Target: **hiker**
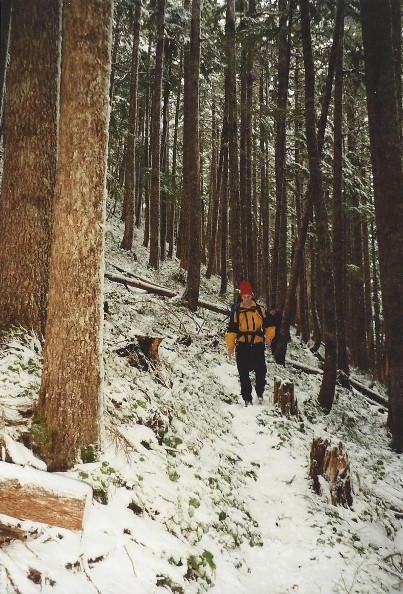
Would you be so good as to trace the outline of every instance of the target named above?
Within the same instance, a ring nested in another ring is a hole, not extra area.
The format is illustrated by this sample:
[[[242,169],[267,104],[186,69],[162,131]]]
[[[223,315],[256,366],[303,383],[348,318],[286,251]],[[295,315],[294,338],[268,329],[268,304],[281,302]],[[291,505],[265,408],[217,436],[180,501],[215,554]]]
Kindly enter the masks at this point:
[[[254,298],[250,281],[244,280],[239,285],[241,301],[230,316],[226,338],[229,360],[233,356],[236,349],[236,360],[241,386],[241,394],[246,406],[252,403],[252,386],[249,374],[254,370],[256,377],[255,387],[259,404],[263,399],[263,394],[266,382],[265,345],[270,345],[275,333],[275,327],[269,325],[265,308],[259,305]]]

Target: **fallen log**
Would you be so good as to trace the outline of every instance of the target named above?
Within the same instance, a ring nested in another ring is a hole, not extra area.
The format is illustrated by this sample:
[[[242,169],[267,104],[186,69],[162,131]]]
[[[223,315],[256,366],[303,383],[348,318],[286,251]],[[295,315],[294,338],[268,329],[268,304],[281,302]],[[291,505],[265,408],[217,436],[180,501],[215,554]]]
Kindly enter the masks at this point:
[[[358,390],[358,391],[367,396],[373,401],[387,408],[388,408],[388,400],[350,376],[346,376],[343,372],[339,371],[338,373],[339,377],[344,377],[350,384],[352,386]],[[303,371],[310,374],[323,374],[323,370],[313,367],[308,366],[292,360],[287,361],[294,367]]]
[[[92,501],[92,490],[89,485],[78,480],[60,475],[46,472],[29,467],[24,467],[0,461],[0,513],[23,520],[29,520],[57,526],[73,530],[81,530],[84,525],[85,518]]]
[[[178,295],[178,293],[172,290],[152,284],[150,284],[147,282],[118,276],[107,273],[105,273],[105,278],[114,282],[133,287],[137,288],[142,289],[149,293],[153,293],[161,296],[170,297],[174,297]]]
[[[164,297],[178,297],[179,293],[163,287],[140,280],[134,280],[106,273],[105,276],[108,280],[122,284],[130,288],[130,286],[144,290],[148,293],[152,293]],[[202,308],[225,315],[228,315],[228,309],[205,301],[199,300],[197,305]]]

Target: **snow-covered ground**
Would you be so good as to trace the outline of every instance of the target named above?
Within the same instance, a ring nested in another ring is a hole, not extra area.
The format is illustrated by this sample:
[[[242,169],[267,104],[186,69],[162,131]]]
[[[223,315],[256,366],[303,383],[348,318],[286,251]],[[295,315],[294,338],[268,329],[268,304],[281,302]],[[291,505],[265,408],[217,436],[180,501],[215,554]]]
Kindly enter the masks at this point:
[[[80,463],[66,475],[91,484],[95,494],[82,533],[0,515],[0,522],[24,528],[26,541],[13,541],[0,548],[0,593],[151,594],[165,593],[264,594],[398,593],[403,591],[403,458],[390,450],[385,410],[357,392],[337,387],[337,398],[331,414],[325,417],[316,405],[321,376],[305,373],[289,364],[279,368],[267,352],[268,380],[264,404],[242,407],[235,364],[226,360],[224,316],[203,309],[192,315],[176,298],[163,298],[107,281],[104,294],[110,308],[105,321],[105,393],[103,443],[96,462]],[[0,440],[15,463],[40,469],[44,466],[19,440],[29,422],[20,413],[30,409],[37,394],[42,362],[39,340],[18,330],[3,339],[0,354]],[[354,493],[352,510],[333,506],[313,493],[308,476],[310,447],[314,436],[343,442],[350,458]],[[147,268],[147,253],[138,237],[134,257],[118,248],[122,230],[114,222],[107,233],[107,271],[118,275],[116,266],[182,293],[186,276],[176,262],[165,262],[158,273]],[[138,334],[164,337],[159,349],[161,364],[157,370],[143,371],[115,352]],[[295,421],[282,417],[272,404],[273,377],[289,378],[294,382],[301,418]],[[316,368],[318,360],[293,335],[288,358]],[[219,279],[202,280],[202,299],[225,304],[218,296]],[[375,389],[384,395],[382,386]]]

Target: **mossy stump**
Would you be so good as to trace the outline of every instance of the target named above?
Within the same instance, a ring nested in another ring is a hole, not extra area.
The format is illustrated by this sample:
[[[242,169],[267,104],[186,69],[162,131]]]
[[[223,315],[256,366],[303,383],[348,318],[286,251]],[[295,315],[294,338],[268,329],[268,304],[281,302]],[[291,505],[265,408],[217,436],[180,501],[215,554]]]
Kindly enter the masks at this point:
[[[292,416],[298,417],[298,404],[294,394],[294,385],[292,381],[288,379],[284,379],[277,376],[274,379],[273,401],[282,414],[288,418]]]
[[[352,488],[350,474],[350,465],[347,453],[344,446],[341,442],[336,445],[327,440],[319,438],[314,438],[311,449],[310,458],[310,466],[309,477],[312,478],[314,491],[319,495],[323,496],[328,502],[336,506],[351,507],[353,502],[352,493]]]

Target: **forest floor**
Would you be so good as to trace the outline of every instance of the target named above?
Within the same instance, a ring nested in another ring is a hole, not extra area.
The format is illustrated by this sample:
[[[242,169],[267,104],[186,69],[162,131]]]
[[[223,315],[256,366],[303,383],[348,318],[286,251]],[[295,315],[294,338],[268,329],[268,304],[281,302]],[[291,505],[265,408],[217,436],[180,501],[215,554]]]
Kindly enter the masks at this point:
[[[105,378],[101,449],[95,462],[79,463],[65,475],[91,484],[95,496],[82,532],[0,516],[1,523],[22,528],[27,538],[4,543],[0,550],[0,593],[107,594],[197,594],[203,592],[218,594],[374,594],[403,592],[403,457],[390,450],[385,409],[358,392],[338,386],[334,408],[325,416],[316,404],[321,378],[290,365],[277,366],[267,351],[268,376],[264,404],[245,408],[240,398],[236,366],[226,359],[224,315],[201,309],[193,315],[182,305],[180,297],[164,298],[106,280],[105,291],[106,313],[104,344]],[[15,464],[35,465],[35,459],[20,439],[29,428],[29,418],[21,414],[37,399],[42,363],[41,344],[35,336],[16,329],[3,338],[0,347],[0,430],[9,456]],[[310,449],[314,436],[345,444],[351,465],[353,489],[353,508],[336,507],[314,493],[308,477]],[[122,231],[119,221],[111,220],[108,229],[106,271],[117,275],[116,267],[183,294],[186,278],[177,261],[165,261],[157,273],[147,267],[148,254],[139,237],[131,254],[119,249]],[[117,350],[135,341],[138,335],[162,337],[159,366],[145,370],[129,357],[119,356]],[[274,377],[293,380],[301,418],[284,419],[272,403]],[[287,357],[309,367],[318,367],[315,356],[293,333]],[[201,298],[226,308],[231,297],[219,298],[219,278],[202,279]],[[384,387],[355,371],[354,376],[386,398]]]

